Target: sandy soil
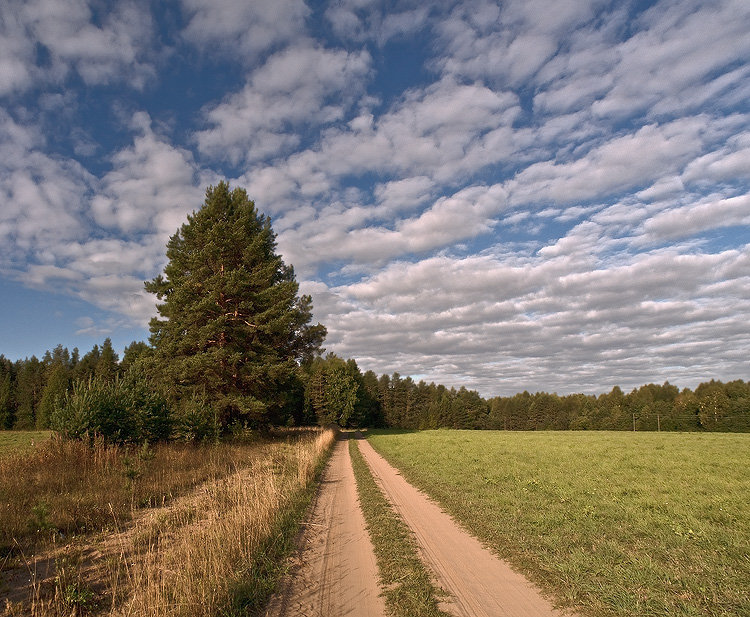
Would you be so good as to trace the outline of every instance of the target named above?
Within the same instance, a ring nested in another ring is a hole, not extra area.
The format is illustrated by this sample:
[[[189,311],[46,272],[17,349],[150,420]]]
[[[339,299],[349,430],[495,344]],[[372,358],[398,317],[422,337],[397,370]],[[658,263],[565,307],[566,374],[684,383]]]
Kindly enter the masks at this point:
[[[343,439],[336,443],[332,456],[323,474],[321,485],[299,541],[297,552],[289,575],[283,583],[280,593],[273,598],[266,612],[267,617],[382,617],[385,613],[385,606],[379,590],[376,560],[359,504],[347,441]]]
[[[268,617],[298,617],[385,616],[385,608],[379,594],[376,562],[358,502],[347,442],[342,440],[337,443],[307,524],[299,540],[298,554],[280,593],[273,599],[266,613]],[[415,535],[425,562],[435,575],[437,583],[452,596],[441,605],[444,610],[458,617],[558,617],[562,615],[524,578],[487,550],[422,493],[409,484],[364,440],[358,440],[359,447],[381,488]]]

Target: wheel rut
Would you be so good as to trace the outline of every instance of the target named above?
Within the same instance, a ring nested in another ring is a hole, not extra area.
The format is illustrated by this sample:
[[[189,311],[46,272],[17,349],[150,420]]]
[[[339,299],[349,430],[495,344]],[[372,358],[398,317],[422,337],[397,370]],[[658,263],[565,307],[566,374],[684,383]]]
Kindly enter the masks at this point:
[[[399,514],[413,532],[425,562],[435,575],[437,583],[451,595],[441,608],[459,617],[560,617],[565,614],[559,611],[524,577],[514,571],[456,523],[453,519],[423,493],[407,482],[367,441],[357,440],[361,452],[381,489]]]
[[[387,613],[379,586],[376,560],[359,502],[347,441],[350,435],[345,435],[339,440],[323,473],[320,487],[298,540],[298,549],[287,576],[267,607],[265,617],[384,617]],[[423,559],[434,574],[437,584],[450,594],[440,607],[457,617],[560,617],[565,614],[556,610],[524,577],[515,572],[457,524],[431,500],[410,484],[363,439],[358,439],[357,444],[381,490],[413,532]]]

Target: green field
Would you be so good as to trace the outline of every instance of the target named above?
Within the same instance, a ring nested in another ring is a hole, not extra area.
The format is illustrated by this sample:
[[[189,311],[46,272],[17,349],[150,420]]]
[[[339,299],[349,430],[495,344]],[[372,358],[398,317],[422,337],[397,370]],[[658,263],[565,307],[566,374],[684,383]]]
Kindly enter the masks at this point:
[[[534,433],[438,430],[408,433],[370,432],[369,441],[411,481],[436,499],[472,532],[557,599],[561,606],[576,607],[583,616],[682,616],[737,617],[750,615],[750,434],[559,432]]]
[[[9,453],[29,448],[34,444],[37,444],[50,438],[52,433],[49,431],[0,431],[0,456]]]

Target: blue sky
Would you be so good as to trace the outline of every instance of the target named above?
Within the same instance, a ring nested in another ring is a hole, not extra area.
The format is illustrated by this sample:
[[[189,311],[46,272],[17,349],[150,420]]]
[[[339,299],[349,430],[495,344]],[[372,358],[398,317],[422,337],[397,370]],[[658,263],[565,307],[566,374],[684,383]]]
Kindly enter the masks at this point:
[[[294,267],[303,292],[313,295],[315,317],[329,328],[326,348],[380,374],[398,372],[494,396],[522,391],[601,392],[667,380],[686,388],[708,379],[749,379],[750,342],[750,4],[745,0],[537,0],[436,2],[184,0],[172,2],[59,0],[7,0],[0,5],[0,352],[12,360],[37,355],[59,344],[85,352],[109,335],[119,351],[133,340],[146,340],[155,300],[142,287],[165,266],[165,242],[202,202],[206,187],[223,179],[246,188],[260,210],[271,216],[282,256]]]

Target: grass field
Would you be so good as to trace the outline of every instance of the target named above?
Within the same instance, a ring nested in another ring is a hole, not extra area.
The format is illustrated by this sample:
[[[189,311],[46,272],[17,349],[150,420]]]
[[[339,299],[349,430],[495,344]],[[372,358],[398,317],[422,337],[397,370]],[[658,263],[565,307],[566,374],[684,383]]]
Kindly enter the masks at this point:
[[[37,447],[0,456],[0,616],[67,617],[71,615],[163,617],[200,617],[250,614],[261,607],[280,576],[286,553],[293,548],[295,536],[334,438],[332,431],[293,430],[245,442],[195,445],[177,443],[130,448],[52,439]],[[45,573],[47,564],[52,564],[53,577]],[[31,572],[34,586],[28,587]]]
[[[52,434],[50,431],[0,431],[0,456],[29,448],[33,445],[41,443],[49,439]]]
[[[557,599],[559,603],[591,616],[737,617],[750,615],[750,434],[558,432],[538,433],[444,431],[369,434],[368,440],[410,480],[438,501],[471,531]]]

